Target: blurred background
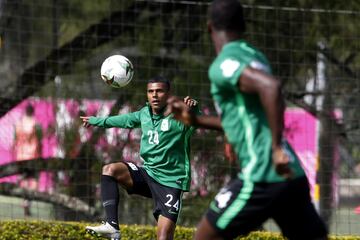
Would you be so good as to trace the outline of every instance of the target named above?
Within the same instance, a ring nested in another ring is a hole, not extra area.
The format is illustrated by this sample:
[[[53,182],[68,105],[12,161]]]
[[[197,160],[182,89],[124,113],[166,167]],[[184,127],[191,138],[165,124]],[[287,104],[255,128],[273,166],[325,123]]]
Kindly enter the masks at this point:
[[[106,116],[139,110],[146,102],[146,82],[151,76],[162,75],[172,80],[173,94],[183,97],[189,95],[198,100],[203,114],[216,114],[209,91],[207,69],[215,55],[206,27],[206,12],[209,1],[178,1],[52,0],[46,1],[24,0],[0,0],[0,219],[31,219],[99,222],[104,215],[99,196],[99,184],[102,166],[107,163],[123,160],[141,164],[138,152],[141,133],[139,130],[81,128],[80,115]],[[247,26],[246,39],[265,53],[271,62],[274,74],[284,82],[287,107],[285,119],[287,136],[299,155],[311,186],[311,196],[319,212],[334,234],[360,234],[360,110],[360,79],[360,29],[360,5],[359,1],[291,0],[243,0]],[[195,226],[218,189],[236,175],[237,166],[229,162],[223,135],[212,131],[198,130],[192,140],[192,180],[191,191],[185,195],[179,225]],[[124,88],[116,89],[108,86],[100,79],[100,67],[103,60],[114,53],[124,55],[134,64],[135,73],[132,82]],[[152,213],[152,201],[139,197],[130,197],[121,190],[119,217],[122,224],[154,224]],[[277,231],[275,225],[270,221],[263,226],[268,230]]]

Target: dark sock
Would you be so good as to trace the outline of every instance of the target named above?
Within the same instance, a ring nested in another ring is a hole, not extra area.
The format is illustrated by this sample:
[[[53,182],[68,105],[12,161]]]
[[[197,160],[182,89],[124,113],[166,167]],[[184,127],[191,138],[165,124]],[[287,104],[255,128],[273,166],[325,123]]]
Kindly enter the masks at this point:
[[[105,209],[106,217],[106,221],[112,226],[118,230],[119,230],[118,219],[118,213],[119,193],[117,180],[114,177],[106,175],[102,175],[101,178],[101,194],[103,206]]]

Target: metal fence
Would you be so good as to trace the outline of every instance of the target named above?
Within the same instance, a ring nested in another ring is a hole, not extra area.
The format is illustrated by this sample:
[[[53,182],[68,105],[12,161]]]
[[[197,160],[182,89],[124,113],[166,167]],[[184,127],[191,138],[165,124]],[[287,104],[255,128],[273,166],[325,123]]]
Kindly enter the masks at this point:
[[[148,78],[161,74],[171,79],[175,95],[184,96],[189,95],[200,101],[203,114],[215,114],[209,90],[207,69],[215,54],[206,29],[206,10],[209,3],[202,1],[95,1],[85,0],[19,1],[1,0],[0,5],[0,150],[0,219],[46,219],[99,221],[104,215],[99,199],[99,183],[102,164],[122,160],[141,163],[138,152],[141,133],[137,130],[112,129],[108,130],[95,129],[87,130],[81,127],[79,116],[84,114],[103,116],[134,111],[140,108],[146,101],[145,83]],[[268,56],[275,75],[284,82],[288,108],[286,112],[286,133],[300,156],[310,182],[314,203],[334,234],[360,234],[360,208],[360,188],[358,181],[360,174],[359,99],[359,33],[360,7],[355,4],[344,5],[339,1],[325,8],[318,8],[305,1],[295,1],[289,6],[259,1],[244,1],[247,31],[244,37]],[[192,189],[186,196],[179,225],[194,226],[219,188],[233,176],[235,167],[228,163],[223,155],[224,138],[220,133],[198,129],[192,140]],[[113,54],[123,54],[132,61],[135,71],[134,79],[127,87],[114,89],[104,84],[100,77],[100,67],[103,60]],[[153,224],[151,201],[121,192],[119,214],[121,223]],[[32,131],[38,140],[28,145],[17,141],[16,131],[24,130]],[[277,230],[271,222],[264,225],[268,230]],[[33,115],[25,116],[29,106],[33,106]]]

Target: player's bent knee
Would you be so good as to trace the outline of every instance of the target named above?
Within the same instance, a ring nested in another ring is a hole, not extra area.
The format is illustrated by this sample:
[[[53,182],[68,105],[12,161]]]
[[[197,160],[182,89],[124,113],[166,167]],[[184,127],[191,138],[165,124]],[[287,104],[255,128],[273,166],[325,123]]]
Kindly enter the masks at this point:
[[[123,163],[119,162],[121,163],[114,163],[108,164],[104,166],[103,166],[102,170],[102,174],[105,175],[111,176],[116,178],[119,179],[123,178],[125,176],[129,175],[129,172],[127,166]]]
[[[115,172],[115,168],[114,164],[106,164],[108,165],[104,165],[102,169],[102,174],[105,175],[112,176],[114,177]]]

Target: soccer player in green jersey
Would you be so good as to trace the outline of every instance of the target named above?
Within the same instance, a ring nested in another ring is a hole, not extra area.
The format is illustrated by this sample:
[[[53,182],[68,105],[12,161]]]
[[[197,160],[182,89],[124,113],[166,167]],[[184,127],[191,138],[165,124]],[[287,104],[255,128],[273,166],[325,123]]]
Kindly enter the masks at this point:
[[[182,203],[182,195],[184,191],[189,191],[190,185],[190,138],[195,129],[175,120],[171,115],[164,114],[170,92],[170,83],[165,77],[156,77],[149,80],[147,84],[147,105],[138,111],[127,114],[107,117],[81,117],[85,128],[91,125],[106,128],[116,127],[121,128],[141,128],[142,132],[140,147],[140,155],[143,160],[143,166],[138,166],[132,163],[124,162],[111,163],[103,167],[101,179],[101,196],[106,215],[106,222],[102,225],[93,227],[89,226],[85,228],[90,233],[115,239],[120,239],[120,234],[118,220],[118,207],[119,199],[118,184],[130,194],[136,194],[154,199],[153,214],[157,221],[157,239],[172,240]],[[194,111],[198,111],[197,102],[189,97],[185,97],[184,103]]]
[[[220,190],[199,224],[195,236],[196,240],[232,239],[239,235],[245,235],[259,227],[267,219],[272,218],[279,226],[284,236],[291,240],[296,239],[302,240],[327,239],[327,229],[317,213],[311,201],[308,183],[297,156],[283,136],[284,120],[284,103],[280,82],[271,73],[271,68],[267,59],[261,52],[243,39],[242,35],[245,30],[242,5],[238,0],[214,0],[209,8],[209,15],[208,28],[217,56],[210,67],[208,73],[211,84],[211,93],[220,117],[197,116],[191,113],[186,105],[175,98],[169,98],[169,111],[175,113],[174,117],[185,123],[201,127],[216,129],[223,129],[237,156],[241,168],[236,179]]]

